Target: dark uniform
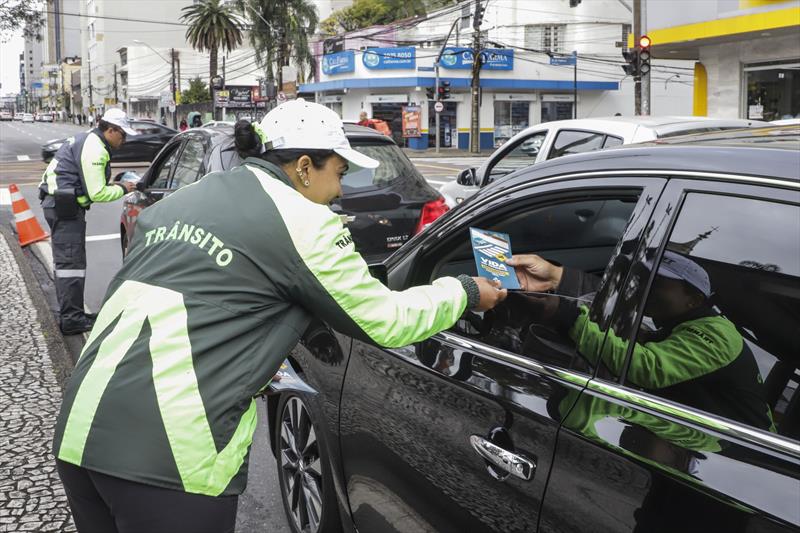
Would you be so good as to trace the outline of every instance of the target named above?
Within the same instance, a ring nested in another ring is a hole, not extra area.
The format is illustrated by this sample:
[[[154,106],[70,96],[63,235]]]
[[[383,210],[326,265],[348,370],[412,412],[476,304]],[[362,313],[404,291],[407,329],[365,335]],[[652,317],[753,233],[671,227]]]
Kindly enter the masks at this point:
[[[111,148],[98,128],[68,139],[60,148],[46,169],[39,187],[45,217],[51,231],[56,291],[60,307],[61,329],[66,333],[80,328],[88,320],[84,311],[84,290],[86,267],[85,238],[85,212],[93,202],[109,202],[119,199],[127,192],[123,185],[107,185],[111,172],[109,162]]]

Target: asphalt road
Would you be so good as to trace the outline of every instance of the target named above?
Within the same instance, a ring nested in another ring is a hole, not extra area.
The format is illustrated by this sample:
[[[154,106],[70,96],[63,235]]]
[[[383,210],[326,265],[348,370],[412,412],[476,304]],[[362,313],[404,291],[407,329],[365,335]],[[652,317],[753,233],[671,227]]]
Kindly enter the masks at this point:
[[[63,123],[24,123],[17,121],[1,121],[0,126],[0,163],[28,161],[41,161],[41,145],[50,140],[67,137],[88,129],[87,127]]]
[[[269,448],[266,419],[263,402],[259,401],[259,422],[250,456],[250,469],[247,491],[240,497],[236,532],[247,533],[265,532],[289,533],[279,493],[275,461]],[[39,204],[37,187],[44,165],[41,161],[18,161],[17,155],[35,155],[39,160],[38,145],[49,139],[80,131],[83,129],[67,125],[4,123],[0,125],[0,155],[0,188],[4,188],[10,183],[17,183],[43,228],[48,229]],[[94,312],[99,308],[110,280],[121,266],[122,261],[119,237],[119,222],[122,200],[110,203],[94,204],[87,214],[87,282],[85,294],[86,304]],[[415,165],[435,188],[453,180],[460,170],[469,166],[477,166],[479,159],[454,157],[450,158],[411,158]],[[114,166],[114,172],[133,167],[141,174],[147,166],[123,164]]]

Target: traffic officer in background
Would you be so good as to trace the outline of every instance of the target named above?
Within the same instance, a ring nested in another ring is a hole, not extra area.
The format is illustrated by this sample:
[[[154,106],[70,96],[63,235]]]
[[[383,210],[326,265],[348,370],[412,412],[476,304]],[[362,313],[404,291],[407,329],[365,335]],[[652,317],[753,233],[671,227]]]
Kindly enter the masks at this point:
[[[138,134],[131,128],[126,113],[119,109],[109,109],[102,117],[97,128],[70,138],[63,144],[49,164],[42,178],[39,188],[45,218],[50,228],[56,289],[60,310],[60,326],[63,333],[68,335],[88,332],[94,323],[94,316],[84,312],[84,290],[86,266],[85,239],[85,212],[93,202],[110,202],[118,199],[135,188],[133,183],[119,183],[108,185],[110,174],[110,152],[123,144],[127,136]]]

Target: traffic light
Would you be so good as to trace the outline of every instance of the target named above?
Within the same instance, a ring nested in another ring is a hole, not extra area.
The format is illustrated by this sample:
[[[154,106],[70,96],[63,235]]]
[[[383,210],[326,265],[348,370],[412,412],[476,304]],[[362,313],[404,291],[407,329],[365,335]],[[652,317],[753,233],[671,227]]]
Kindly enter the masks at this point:
[[[632,50],[623,51],[622,53],[625,63],[622,68],[627,75],[635,77],[639,75],[639,54],[637,49],[630,49]]]
[[[433,87],[427,87],[426,90],[427,100],[434,100],[436,99],[434,94],[435,88]]]
[[[638,65],[639,76],[648,75],[651,69],[650,61],[651,53],[650,49],[651,43],[651,39],[646,35],[642,35],[639,40]]]
[[[450,81],[441,81],[438,90],[438,100],[442,101],[451,98],[450,91]]]
[[[485,8],[482,4],[482,0],[477,0],[475,7],[475,12],[473,20],[473,29],[479,32],[485,10]]]

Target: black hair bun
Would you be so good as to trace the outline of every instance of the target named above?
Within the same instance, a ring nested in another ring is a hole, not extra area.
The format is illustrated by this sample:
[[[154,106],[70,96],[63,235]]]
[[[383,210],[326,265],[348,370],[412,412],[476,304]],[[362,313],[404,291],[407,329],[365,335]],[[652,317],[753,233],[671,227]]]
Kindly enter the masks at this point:
[[[234,127],[234,136],[235,146],[238,152],[244,157],[259,155],[261,148],[261,141],[259,137],[252,126],[251,122],[247,120],[238,120]]]

